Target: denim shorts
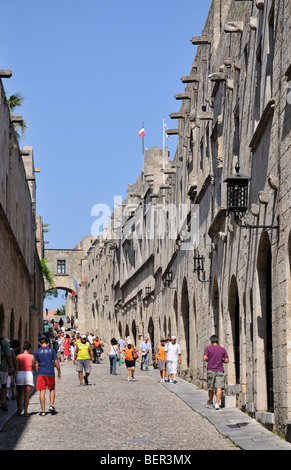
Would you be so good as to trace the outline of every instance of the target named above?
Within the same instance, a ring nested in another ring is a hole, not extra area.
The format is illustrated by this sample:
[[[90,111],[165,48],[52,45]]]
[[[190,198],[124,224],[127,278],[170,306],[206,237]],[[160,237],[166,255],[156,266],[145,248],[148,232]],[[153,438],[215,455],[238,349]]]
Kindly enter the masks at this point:
[[[225,373],[220,371],[212,371],[208,370],[207,373],[207,387],[210,391],[211,390],[218,388],[224,389],[225,387]]]
[[[91,372],[91,368],[90,359],[87,359],[83,360],[77,359],[76,364],[76,371],[79,372],[83,372],[83,368],[86,374]]]

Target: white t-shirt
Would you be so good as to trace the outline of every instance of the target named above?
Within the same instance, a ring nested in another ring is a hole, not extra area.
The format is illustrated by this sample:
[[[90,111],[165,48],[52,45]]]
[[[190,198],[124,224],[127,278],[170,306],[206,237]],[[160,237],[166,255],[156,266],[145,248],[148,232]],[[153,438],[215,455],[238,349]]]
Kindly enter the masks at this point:
[[[173,344],[169,342],[166,346],[165,348],[165,352],[167,352],[167,361],[178,361],[178,354],[182,354],[181,353],[180,345],[177,343]]]

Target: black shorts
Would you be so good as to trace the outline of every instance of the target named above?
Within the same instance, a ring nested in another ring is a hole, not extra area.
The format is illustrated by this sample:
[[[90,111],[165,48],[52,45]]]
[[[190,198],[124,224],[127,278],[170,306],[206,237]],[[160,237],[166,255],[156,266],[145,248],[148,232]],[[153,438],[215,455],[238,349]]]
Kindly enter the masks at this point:
[[[127,368],[134,367],[135,367],[135,360],[131,361],[125,359],[125,363]]]

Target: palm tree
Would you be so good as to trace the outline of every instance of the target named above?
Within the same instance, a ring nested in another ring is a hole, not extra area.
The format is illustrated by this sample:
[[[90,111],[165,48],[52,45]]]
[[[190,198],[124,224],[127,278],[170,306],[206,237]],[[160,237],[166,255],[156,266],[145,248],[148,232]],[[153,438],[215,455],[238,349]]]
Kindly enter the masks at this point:
[[[25,98],[24,98],[19,92],[12,95],[7,99],[7,103],[9,108],[12,113],[16,107],[21,107]],[[18,141],[22,138],[18,131],[21,131],[22,137],[23,138],[25,137],[25,133],[28,127],[26,122],[22,118],[20,121],[14,122],[13,123]]]

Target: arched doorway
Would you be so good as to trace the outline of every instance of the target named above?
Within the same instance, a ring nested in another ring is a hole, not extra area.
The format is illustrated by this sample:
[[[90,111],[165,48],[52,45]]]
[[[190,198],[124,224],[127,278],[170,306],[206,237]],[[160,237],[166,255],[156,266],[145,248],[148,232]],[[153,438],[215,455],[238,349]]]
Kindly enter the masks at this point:
[[[152,317],[150,317],[148,325],[148,335],[149,337],[152,350],[152,354],[154,353],[155,347],[155,342],[154,329],[154,325]]]
[[[287,269],[286,276],[287,281],[286,292],[286,305],[287,321],[289,325],[291,314],[291,233],[290,231],[288,242],[288,247],[287,260],[288,258],[286,269]],[[291,331],[287,331],[287,389],[289,389],[291,381]],[[287,396],[287,419],[290,420],[291,414],[291,398],[290,393]]]
[[[229,385],[234,385],[240,383],[240,304],[239,300],[237,282],[235,276],[232,276],[231,281],[229,293],[228,307],[229,317],[229,325],[228,350],[229,358],[228,375],[228,379]]]
[[[257,404],[260,410],[266,410],[270,412],[274,411],[273,375],[273,343],[272,320],[272,258],[271,247],[268,234],[265,231],[261,236],[259,245],[257,263],[258,285],[257,320],[258,335],[257,360],[258,368],[257,372],[258,376],[257,385],[258,395]]]
[[[122,328],[121,321],[119,321],[118,329],[119,335],[122,339]]]
[[[12,308],[11,314],[10,321],[9,334],[9,338],[11,342],[14,338],[15,325],[14,316],[14,310]]]
[[[0,329],[3,330],[4,330],[5,325],[5,321],[4,308],[2,303],[0,306]]]
[[[136,323],[134,319],[132,322],[132,335],[135,346],[136,345],[137,335]]]
[[[174,296],[173,308],[174,312],[175,329],[176,335],[178,331],[178,306],[177,291],[175,291]]]
[[[216,334],[220,340],[220,328],[219,307],[219,293],[217,277],[215,276],[214,278],[212,294],[212,300],[213,320],[213,333],[211,334]]]
[[[182,286],[181,303],[181,312],[183,328],[182,333],[182,337],[179,339],[181,347],[182,357],[182,363],[184,367],[189,368],[190,360],[190,338],[189,315],[189,305],[188,288],[186,279],[184,278]]]

